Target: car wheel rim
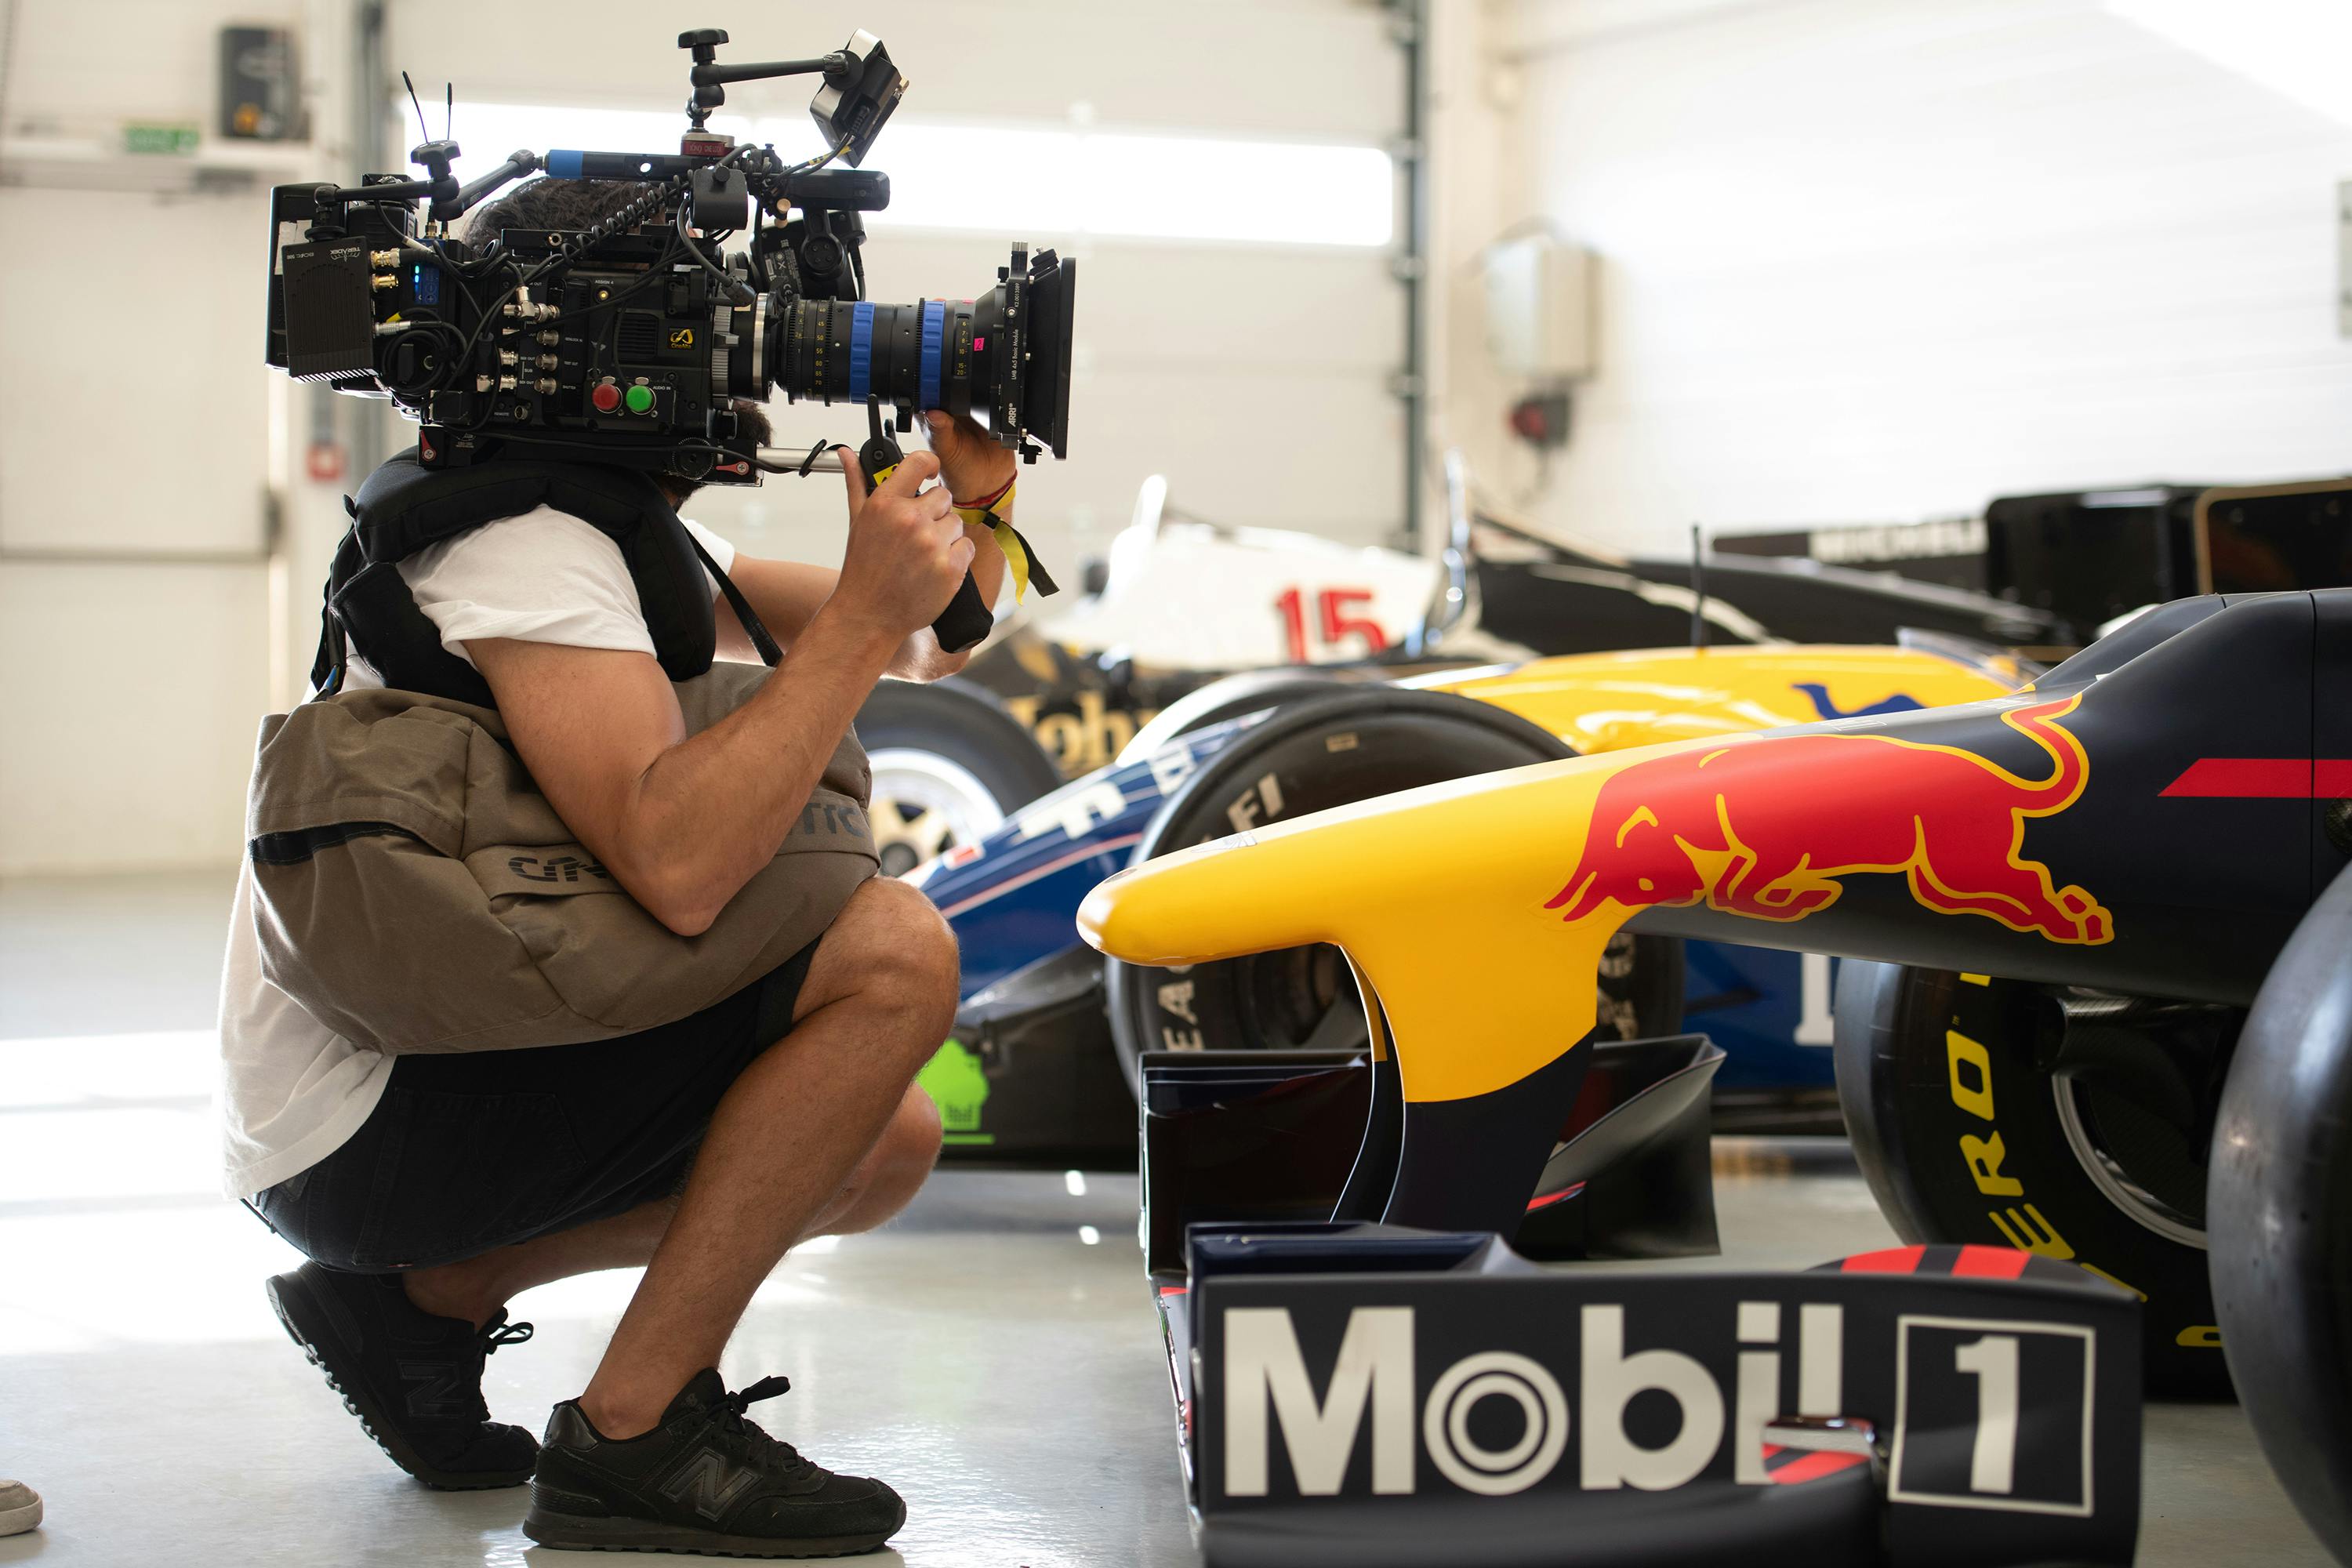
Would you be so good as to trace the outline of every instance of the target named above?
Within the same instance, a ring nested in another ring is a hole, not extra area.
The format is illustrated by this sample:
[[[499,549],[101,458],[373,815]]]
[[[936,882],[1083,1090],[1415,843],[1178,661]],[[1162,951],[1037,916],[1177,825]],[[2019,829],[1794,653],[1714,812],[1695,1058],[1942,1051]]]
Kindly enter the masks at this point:
[[[1238,959],[1239,999],[1243,1013],[1238,1044],[1247,1048],[1282,1051],[1361,1048],[1370,1038],[1355,981],[1338,948],[1318,944]]]
[[[2201,1223],[2158,1197],[2138,1181],[2096,1130],[2102,1108],[2091,1091],[2078,1080],[2062,1078],[2051,1080],[2060,1122],[2078,1163],[2097,1190],[2124,1215],[2145,1228],[2173,1242],[2200,1250],[2208,1248],[2207,1234]]]
[[[2183,1120],[2182,1103],[2194,1098],[2196,1083],[2210,1073],[2222,1037],[2212,1032],[2224,1011],[2075,987],[2037,989],[2059,1005],[2064,1031],[2044,1069],[2060,1126],[2075,1163],[2103,1198],[2135,1224],[2168,1242],[2201,1251],[2208,1247],[2204,1210],[2206,1150]]]
[[[968,769],[938,753],[908,748],[882,748],[868,754],[873,778],[869,813],[882,874],[899,878],[959,845],[974,844],[1003,823],[1004,814],[992,791]]]

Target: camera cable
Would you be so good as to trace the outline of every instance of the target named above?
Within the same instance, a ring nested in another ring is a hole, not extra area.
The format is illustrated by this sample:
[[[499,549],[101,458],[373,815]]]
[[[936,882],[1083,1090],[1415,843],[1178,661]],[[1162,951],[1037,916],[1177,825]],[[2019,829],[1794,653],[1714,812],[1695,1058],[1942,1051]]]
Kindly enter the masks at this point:
[[[750,306],[757,296],[743,280],[730,274],[711,259],[689,233],[688,224],[688,204],[681,202],[677,207],[675,226],[677,244],[715,278],[730,304],[740,307]],[[720,245],[735,231],[727,229],[709,237],[714,246]]]

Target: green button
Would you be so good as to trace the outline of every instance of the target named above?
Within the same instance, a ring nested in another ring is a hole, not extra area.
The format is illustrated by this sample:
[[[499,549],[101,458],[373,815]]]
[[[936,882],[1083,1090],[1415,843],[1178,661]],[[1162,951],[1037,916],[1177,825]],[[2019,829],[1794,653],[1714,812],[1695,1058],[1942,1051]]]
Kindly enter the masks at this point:
[[[645,414],[654,406],[655,395],[651,388],[641,384],[630,386],[625,393],[624,401],[628,411],[636,414]]]

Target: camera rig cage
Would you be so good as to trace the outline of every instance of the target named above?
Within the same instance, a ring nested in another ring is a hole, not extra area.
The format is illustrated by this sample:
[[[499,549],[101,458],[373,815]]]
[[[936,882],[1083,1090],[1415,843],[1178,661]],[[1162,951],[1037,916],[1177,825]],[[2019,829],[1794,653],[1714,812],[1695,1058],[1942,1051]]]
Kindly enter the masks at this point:
[[[880,40],[861,29],[841,48],[814,58],[719,64],[725,31],[698,28],[678,36],[692,59],[687,127],[675,154],[518,150],[498,167],[462,185],[451,171],[460,148],[446,135],[412,150],[423,178],[370,174],[359,185],[291,184],[273,188],[266,362],[299,381],[389,399],[421,424],[419,456],[429,466],[460,465],[499,455],[577,458],[719,483],[755,484],[763,472],[838,469],[838,459],[759,447],[736,417],[734,401],[771,396],[866,405],[877,440],[887,406],[903,433],[919,407],[973,416],[1025,460],[1066,455],[1076,264],[1016,242],[994,285],[976,300],[875,305],[865,300],[864,215],[888,205],[887,174],[860,167],[908,87]],[[453,223],[510,182],[538,172],[555,179],[623,183],[635,194],[589,228],[504,231],[485,245],[456,238]],[[801,163],[706,129],[729,83],[800,75],[823,77],[810,110],[828,151]],[[740,233],[747,247],[729,254],[720,247]]]

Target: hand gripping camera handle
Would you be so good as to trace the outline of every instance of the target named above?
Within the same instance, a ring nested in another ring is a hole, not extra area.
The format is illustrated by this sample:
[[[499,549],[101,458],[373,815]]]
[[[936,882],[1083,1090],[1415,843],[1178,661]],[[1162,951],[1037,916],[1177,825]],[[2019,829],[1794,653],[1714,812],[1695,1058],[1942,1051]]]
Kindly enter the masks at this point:
[[[950,603],[931,626],[941,648],[948,653],[961,653],[983,640],[994,626],[992,610],[969,569]],[[903,458],[903,453],[885,425],[877,398],[868,396],[869,434],[857,454],[867,495],[887,479]]]

